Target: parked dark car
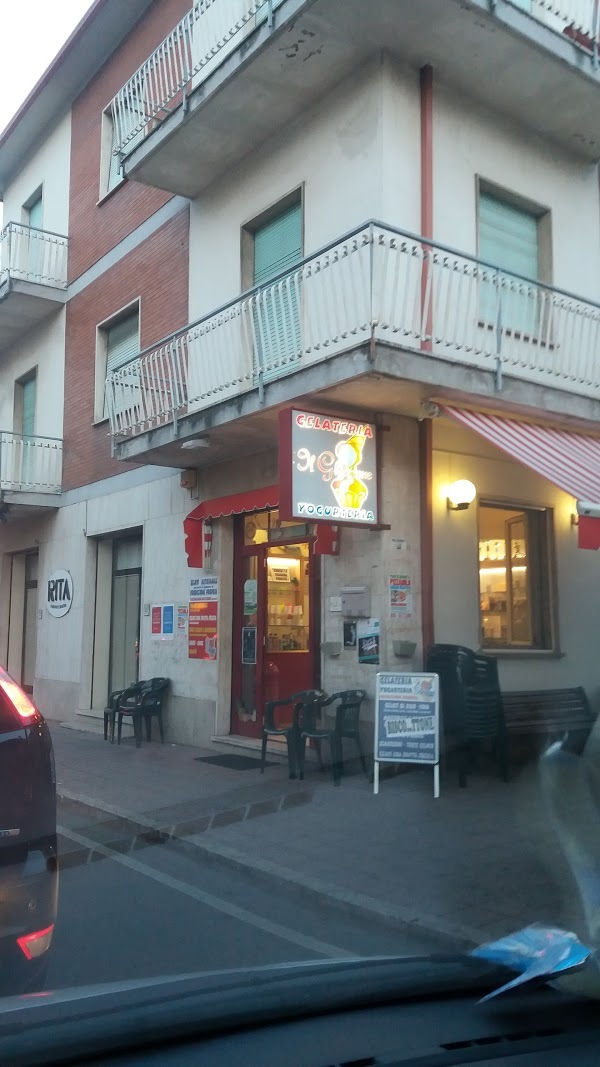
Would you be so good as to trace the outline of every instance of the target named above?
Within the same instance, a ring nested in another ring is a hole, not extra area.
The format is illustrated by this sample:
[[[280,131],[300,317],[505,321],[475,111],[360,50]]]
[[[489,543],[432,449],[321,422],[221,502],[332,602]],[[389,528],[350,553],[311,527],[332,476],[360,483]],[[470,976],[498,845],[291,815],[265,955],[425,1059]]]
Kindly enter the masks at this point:
[[[48,726],[28,695],[0,667],[0,995],[10,995],[39,990],[43,987],[57,910],[58,874],[56,832],[56,782],[52,744]]]

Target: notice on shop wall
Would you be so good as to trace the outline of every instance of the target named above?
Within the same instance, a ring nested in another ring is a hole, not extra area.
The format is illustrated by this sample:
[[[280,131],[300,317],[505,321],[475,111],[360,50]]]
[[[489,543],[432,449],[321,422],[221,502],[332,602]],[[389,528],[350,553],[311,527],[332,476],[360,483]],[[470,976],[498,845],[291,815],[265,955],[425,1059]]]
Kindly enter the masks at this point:
[[[188,637],[188,631],[189,605],[177,605],[177,637]]]
[[[218,601],[219,597],[219,579],[217,575],[203,575],[190,579],[190,601],[199,602]]]
[[[154,640],[171,640],[174,636],[174,604],[153,604],[150,611],[151,625],[151,638]]]
[[[358,619],[357,628],[358,652],[358,659],[359,663],[367,663],[378,665],[380,653],[380,627],[379,620],[374,618]]]
[[[389,581],[390,611],[391,617],[403,617],[408,618],[413,615],[413,604],[412,581],[410,575],[391,575]]]
[[[214,661],[217,657],[218,613],[218,601],[194,601],[189,604],[188,639],[188,658],[194,659]]]

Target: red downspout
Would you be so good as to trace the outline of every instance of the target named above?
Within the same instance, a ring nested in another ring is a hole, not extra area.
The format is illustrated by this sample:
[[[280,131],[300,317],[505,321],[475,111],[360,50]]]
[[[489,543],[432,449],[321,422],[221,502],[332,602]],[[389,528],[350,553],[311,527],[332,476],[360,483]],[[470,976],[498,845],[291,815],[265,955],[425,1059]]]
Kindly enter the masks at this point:
[[[432,427],[430,419],[419,422],[420,515],[421,535],[421,597],[423,654],[426,655],[434,640],[433,597],[433,540],[432,517]],[[420,149],[421,175],[421,236],[433,238],[433,69],[429,64],[420,69],[421,142]],[[426,258],[423,265],[421,297],[424,312],[428,278],[429,264]],[[431,335],[432,315],[429,301],[426,326],[427,334]],[[422,350],[431,351],[431,341],[422,341]]]

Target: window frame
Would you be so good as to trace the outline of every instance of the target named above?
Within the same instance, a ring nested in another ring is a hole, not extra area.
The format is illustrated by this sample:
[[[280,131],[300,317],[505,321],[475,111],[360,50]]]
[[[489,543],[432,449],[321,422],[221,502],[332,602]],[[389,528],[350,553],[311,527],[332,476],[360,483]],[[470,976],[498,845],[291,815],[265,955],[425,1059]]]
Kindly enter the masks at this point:
[[[560,654],[558,622],[556,544],[553,507],[549,505],[526,503],[521,500],[485,496],[478,500],[477,516],[476,567],[478,626],[480,652],[494,656],[531,656]],[[538,540],[539,559],[535,564],[537,575],[543,585],[542,590],[535,590],[535,602],[532,596],[532,614],[539,617],[540,637],[539,642],[490,645],[483,643],[483,632],[482,621],[479,548],[481,540],[481,509],[486,507],[506,511],[522,512],[527,516],[531,513],[541,516]]]
[[[254,288],[254,250],[255,234],[266,224],[284,213],[290,208],[299,203],[301,211],[301,245],[302,249],[301,258],[305,256],[305,206],[304,183],[301,183],[292,190],[272,203],[257,215],[242,224],[240,236],[241,291],[245,292]]]
[[[138,352],[141,352],[141,297],[138,296],[113,314],[96,325],[95,368],[94,425],[109,421],[106,409],[106,381],[108,352],[108,334],[111,328],[137,313],[138,321]]]
[[[99,185],[99,203],[114,192],[125,180],[119,160],[117,166],[116,178],[111,185],[111,163],[113,156],[113,149],[115,128],[112,103],[102,110],[101,125],[101,141]]]
[[[552,208],[532,200],[476,174],[475,179],[476,214],[476,236],[477,258],[482,260],[480,242],[480,196],[486,196],[526,214],[533,216],[537,220],[538,238],[538,269],[537,278],[532,280],[548,285],[553,285],[552,226]],[[500,265],[491,263],[492,266],[498,266],[500,270],[509,270]]]

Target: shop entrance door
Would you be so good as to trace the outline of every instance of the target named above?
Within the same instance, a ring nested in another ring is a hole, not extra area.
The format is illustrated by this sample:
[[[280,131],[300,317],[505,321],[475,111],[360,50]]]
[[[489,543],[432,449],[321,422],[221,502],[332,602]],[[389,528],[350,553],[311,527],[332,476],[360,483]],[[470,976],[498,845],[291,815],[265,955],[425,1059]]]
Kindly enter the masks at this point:
[[[242,518],[236,543],[234,627],[234,659],[231,728],[232,733],[257,738],[262,737],[264,701],[286,697],[300,690],[312,688],[318,684],[317,628],[318,624],[316,570],[310,541],[288,541],[285,535],[305,531],[305,527],[267,525],[265,533],[277,536],[277,543],[260,540],[251,544]],[[259,525],[263,516],[278,514],[271,512],[247,517],[252,538],[265,529]]]

